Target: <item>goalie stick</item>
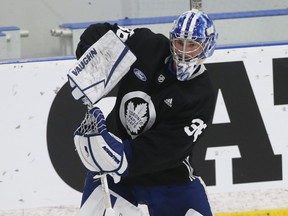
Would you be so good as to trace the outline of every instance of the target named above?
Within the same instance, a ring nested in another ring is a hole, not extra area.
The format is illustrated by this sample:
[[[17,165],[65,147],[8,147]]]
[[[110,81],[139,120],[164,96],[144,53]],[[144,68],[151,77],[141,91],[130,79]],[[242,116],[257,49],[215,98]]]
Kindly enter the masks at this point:
[[[75,132],[74,140],[76,148],[81,160],[87,169],[99,173],[99,175],[89,176],[90,180],[88,181],[92,181],[97,178],[96,187],[93,191],[81,206],[77,216],[114,216],[112,215],[138,216],[142,215],[140,210],[138,208],[128,201],[108,188],[107,178],[106,180],[107,173],[113,178],[115,184],[119,182],[121,177],[117,173],[120,173],[119,169],[116,173],[111,173],[108,170],[107,172],[100,168],[100,163],[95,162],[94,158],[98,151],[94,154],[92,149],[94,148],[98,149],[100,147],[94,144],[99,144],[101,149],[102,144],[96,143],[88,140],[87,137],[91,136],[92,137],[98,136],[98,134],[106,130],[105,125],[103,128],[103,120],[97,112],[93,106],[92,110],[86,111],[85,117]],[[83,143],[78,141],[83,138]],[[112,205],[111,200],[113,200],[113,209]],[[92,147],[92,143],[95,145]]]
[[[88,110],[86,113],[84,118],[79,126],[76,130],[74,134],[74,141],[78,154],[83,153],[83,148],[76,144],[75,138],[75,134],[82,136],[89,136],[89,134],[95,134],[99,133],[97,122],[94,115],[89,112],[93,107],[93,105],[91,104],[87,104]],[[107,173],[99,172],[100,173],[96,175],[92,178],[95,179],[100,179],[101,184],[103,193],[103,197],[104,201],[101,205],[105,204],[105,211],[104,216],[113,216],[115,215],[114,210],[112,207],[112,205],[110,197],[110,193],[107,180]],[[86,167],[87,168],[92,171],[93,171],[94,168],[89,161],[86,161],[86,163],[82,161]],[[78,216],[87,216],[87,213],[85,209],[84,212],[82,211],[79,212]],[[86,151],[88,150],[84,150],[85,154],[91,155]],[[86,148],[85,144],[84,146],[83,145],[84,149]],[[102,211],[101,216],[104,215]],[[88,164],[90,166],[87,166],[87,162]],[[81,210],[82,208],[84,206],[81,206]],[[99,212],[97,212],[99,216]],[[97,205],[96,202],[95,205]],[[120,181],[120,176],[119,179]]]
[[[71,87],[72,87],[72,95],[77,100],[81,99],[88,108],[89,111],[100,99],[110,92],[121,79],[129,70],[132,64],[136,61],[136,57],[122,41],[110,30],[97,41],[89,48],[69,71],[67,76]],[[115,216],[114,211],[111,204],[110,193],[107,181],[107,173],[99,176],[95,176],[95,178],[100,178],[105,197],[105,216]],[[86,115],[84,121],[86,120],[86,116],[89,120],[93,119]],[[92,132],[90,131],[83,131],[83,134]]]
[[[105,207],[106,211],[105,209],[105,216],[116,216],[114,211],[112,207],[110,196],[110,193],[107,180],[107,174],[104,174],[102,175],[98,177],[99,176],[94,176],[94,178],[98,178],[100,177],[102,187],[104,191]]]

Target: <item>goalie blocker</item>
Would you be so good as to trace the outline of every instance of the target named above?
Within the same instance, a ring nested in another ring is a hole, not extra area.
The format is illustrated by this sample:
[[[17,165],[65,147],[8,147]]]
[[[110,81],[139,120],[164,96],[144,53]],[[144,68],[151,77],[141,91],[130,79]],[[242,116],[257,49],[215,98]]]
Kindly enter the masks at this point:
[[[69,70],[68,74],[68,78],[70,85],[72,88],[72,95],[77,100],[81,99],[88,100],[86,104],[94,104],[111,91],[112,89],[129,70],[131,65],[136,61],[136,57],[122,41],[116,36],[114,32],[110,30],[104,35],[88,49],[86,51],[76,63],[74,67]]]

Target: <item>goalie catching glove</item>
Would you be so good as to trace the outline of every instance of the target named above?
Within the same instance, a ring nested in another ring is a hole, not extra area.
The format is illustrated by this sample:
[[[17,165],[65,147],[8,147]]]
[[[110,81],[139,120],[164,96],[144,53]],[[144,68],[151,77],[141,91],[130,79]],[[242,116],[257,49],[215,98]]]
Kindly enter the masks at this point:
[[[86,117],[74,134],[74,142],[78,153],[82,162],[86,168],[98,174],[102,174],[107,173],[111,174],[115,173],[120,176],[123,176],[127,174],[127,169],[128,163],[125,154],[124,149],[124,145],[121,139],[120,139],[113,134],[107,131],[105,118],[102,112],[98,107],[93,107],[86,115]],[[88,127],[92,128],[94,123],[93,131],[92,129],[87,130]],[[84,133],[83,130],[86,130]]]

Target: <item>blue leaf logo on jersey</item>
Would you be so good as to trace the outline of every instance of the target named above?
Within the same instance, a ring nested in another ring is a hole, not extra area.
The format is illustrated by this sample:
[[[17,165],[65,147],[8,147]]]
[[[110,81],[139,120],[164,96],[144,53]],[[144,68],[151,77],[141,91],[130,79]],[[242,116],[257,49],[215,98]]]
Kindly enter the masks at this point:
[[[137,77],[138,78],[143,81],[147,81],[147,79],[144,73],[138,69],[136,68],[135,67],[133,71],[134,73]]]

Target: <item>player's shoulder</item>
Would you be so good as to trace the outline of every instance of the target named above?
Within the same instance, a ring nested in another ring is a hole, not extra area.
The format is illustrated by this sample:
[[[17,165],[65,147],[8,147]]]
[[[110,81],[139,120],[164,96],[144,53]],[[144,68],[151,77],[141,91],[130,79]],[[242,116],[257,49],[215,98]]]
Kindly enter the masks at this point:
[[[159,64],[163,63],[165,58],[169,55],[170,51],[170,43],[168,38],[163,35],[158,33],[154,33],[154,32],[147,28],[137,28],[133,30],[134,32],[133,34],[125,43],[130,49],[137,57],[138,61],[142,61],[146,68],[151,68],[150,72],[155,71],[156,68],[159,68]]]
[[[147,36],[145,37],[149,39],[152,38],[161,38],[159,39],[163,38],[167,38],[167,37],[160,33],[157,33],[148,28],[144,27],[140,28],[136,28],[134,29],[135,33],[139,33],[139,34]]]
[[[90,24],[84,31],[82,35],[94,35],[96,33],[102,34],[103,35],[108,31],[111,29],[112,30],[116,28],[118,26],[116,25],[112,25],[108,23],[92,23],[94,24]]]
[[[134,30],[135,34],[133,35],[142,41],[145,41],[154,44],[165,43],[169,43],[169,39],[164,35],[160,33],[156,33],[151,30],[152,29],[146,28],[137,28]]]

